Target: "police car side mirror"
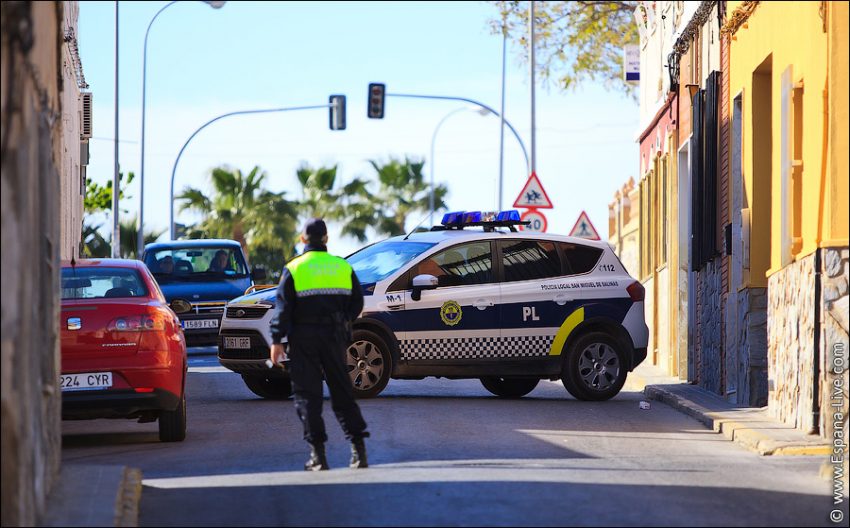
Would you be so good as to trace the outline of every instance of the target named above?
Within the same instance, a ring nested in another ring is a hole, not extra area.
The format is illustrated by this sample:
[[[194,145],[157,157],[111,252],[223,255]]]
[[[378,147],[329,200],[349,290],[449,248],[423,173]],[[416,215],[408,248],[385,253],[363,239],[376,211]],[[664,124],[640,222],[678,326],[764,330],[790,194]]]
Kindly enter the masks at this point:
[[[415,276],[412,283],[412,289],[411,300],[417,301],[421,299],[421,291],[435,289],[438,287],[438,280],[435,276],[427,274],[423,274]]]

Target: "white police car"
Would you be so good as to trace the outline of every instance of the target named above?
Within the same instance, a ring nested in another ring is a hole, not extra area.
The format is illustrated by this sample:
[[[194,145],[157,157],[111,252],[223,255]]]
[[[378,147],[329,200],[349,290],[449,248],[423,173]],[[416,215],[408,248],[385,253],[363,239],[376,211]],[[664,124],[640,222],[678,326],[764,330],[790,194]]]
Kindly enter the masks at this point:
[[[347,257],[363,286],[366,306],[354,325],[353,340],[345,355],[357,397],[373,397],[382,391],[390,379],[419,379],[429,376],[452,378],[479,378],[486,389],[500,397],[520,397],[532,391],[541,379],[561,380],[570,394],[581,400],[606,400],[618,394],[629,372],[645,359],[648,333],[644,318],[644,287],[627,272],[608,244],[564,236],[515,231],[521,223],[516,210],[497,213],[449,213],[432,230],[391,238],[368,246]],[[275,294],[273,289],[242,296],[228,304],[219,337],[219,358],[222,365],[240,373],[251,391],[266,398],[287,398],[291,391],[285,371],[265,368]]]

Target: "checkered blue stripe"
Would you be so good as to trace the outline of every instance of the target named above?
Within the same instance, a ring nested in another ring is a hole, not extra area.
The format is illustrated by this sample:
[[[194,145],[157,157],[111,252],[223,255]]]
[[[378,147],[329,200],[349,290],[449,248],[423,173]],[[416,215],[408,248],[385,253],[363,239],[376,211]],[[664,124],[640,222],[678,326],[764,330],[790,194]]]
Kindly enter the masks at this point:
[[[421,339],[404,340],[400,342],[401,360],[408,360],[475,359],[496,358],[511,358],[547,356],[555,336],[517,336],[499,338],[493,337],[465,338]]]

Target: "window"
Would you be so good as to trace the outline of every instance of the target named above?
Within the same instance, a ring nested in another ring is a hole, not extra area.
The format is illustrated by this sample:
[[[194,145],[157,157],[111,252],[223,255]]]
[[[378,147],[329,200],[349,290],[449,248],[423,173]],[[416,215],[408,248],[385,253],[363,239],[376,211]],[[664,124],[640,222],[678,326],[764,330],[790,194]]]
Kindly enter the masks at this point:
[[[657,261],[657,266],[662,266],[666,264],[667,260],[668,234],[668,197],[670,193],[668,191],[668,180],[669,156],[665,155],[661,160],[660,165],[660,170],[661,178],[659,190],[660,209],[661,213],[658,219],[658,223],[660,231],[659,237],[661,242],[659,249],[659,257]]]
[[[691,140],[692,166],[691,178],[692,182],[692,220],[691,225],[692,249],[692,269],[696,271],[701,269],[718,254],[717,247],[717,184],[718,118],[719,71],[713,71],[706,80],[706,89],[695,94],[692,105],[692,136]]]
[[[246,267],[240,250],[226,247],[188,247],[164,249],[146,254],[145,262],[158,281],[167,280],[178,277],[190,277],[194,279],[214,278],[219,280],[222,275],[234,278],[247,276]]]
[[[599,248],[569,243],[559,243],[560,248],[564,256],[567,266],[567,273],[570,275],[584,274],[592,270],[601,257],[603,250]]]
[[[486,241],[458,245],[437,253],[417,264],[410,274],[411,280],[418,275],[427,274],[437,277],[439,287],[452,286],[466,286],[493,282],[492,269],[492,259],[490,242]]]
[[[360,282],[365,284],[378,282],[388,277],[412,260],[435,245],[427,242],[397,241],[384,241],[368,246],[349,256],[347,260],[355,272]],[[395,282],[388,291],[399,291],[391,289],[396,285]],[[399,285],[399,290],[405,289],[403,285]]]
[[[793,220],[792,231],[792,253],[797,254],[802,248],[802,189],[803,167],[803,80],[794,85],[792,100],[793,112],[793,130],[794,138],[792,166],[792,184],[791,188]]]
[[[75,268],[62,268],[61,284],[62,299],[88,299],[134,297],[147,296],[148,292],[141,278],[136,270],[123,268],[91,267],[79,267]]]
[[[641,249],[641,277],[646,278],[655,270],[656,254],[657,250],[655,233],[656,215],[657,208],[655,204],[656,187],[655,178],[655,170],[651,168],[641,183],[641,206],[640,227]],[[652,162],[653,167],[657,165],[656,160]]]
[[[554,242],[526,240],[505,241],[502,246],[502,261],[504,272],[504,280],[508,282],[550,278],[562,275],[561,266],[556,247]]]

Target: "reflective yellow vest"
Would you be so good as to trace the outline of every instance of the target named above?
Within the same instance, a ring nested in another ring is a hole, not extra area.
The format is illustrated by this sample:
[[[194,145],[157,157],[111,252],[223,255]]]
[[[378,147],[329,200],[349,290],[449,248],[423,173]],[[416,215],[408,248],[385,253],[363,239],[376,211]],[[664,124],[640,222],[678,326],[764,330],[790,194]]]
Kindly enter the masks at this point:
[[[310,251],[290,261],[286,266],[292,276],[297,298],[319,295],[351,295],[352,289],[352,268],[345,259],[330,254],[324,251]]]

